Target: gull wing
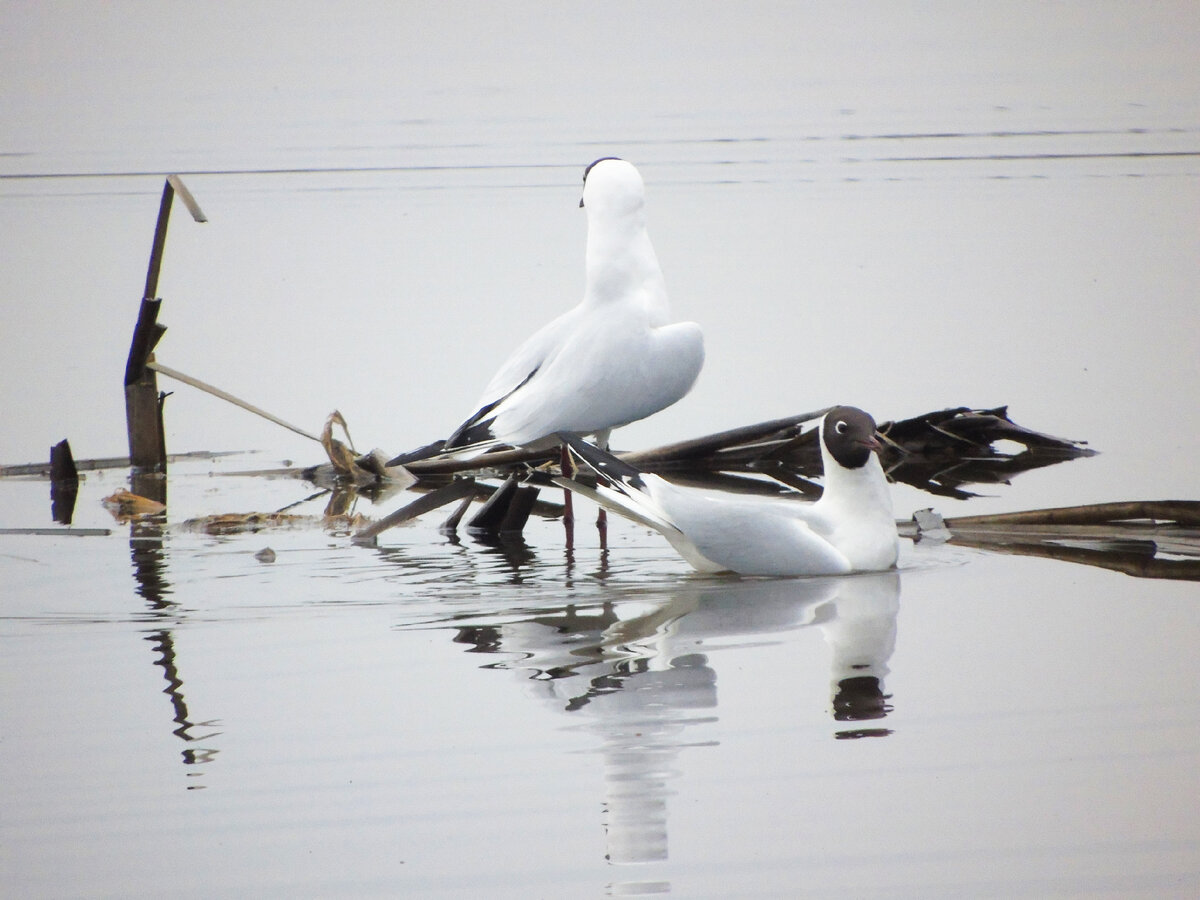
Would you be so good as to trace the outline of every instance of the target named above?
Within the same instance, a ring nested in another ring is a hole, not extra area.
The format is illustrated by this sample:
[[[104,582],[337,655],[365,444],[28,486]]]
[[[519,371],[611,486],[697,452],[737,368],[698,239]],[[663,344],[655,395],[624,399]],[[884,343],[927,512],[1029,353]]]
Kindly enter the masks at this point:
[[[849,573],[853,567],[841,552],[793,512],[770,500],[738,497],[724,498],[678,487],[660,480],[652,488],[655,498],[678,529],[683,532],[699,553],[722,568],[746,575],[779,576],[829,575]]]
[[[491,429],[497,407],[524,389],[543,366],[547,359],[554,355],[575,327],[581,310],[576,307],[548,323],[524,341],[508,358],[490,380],[478,402],[478,409],[460,425],[446,442],[447,449],[496,440],[496,436]]]
[[[732,571],[740,574],[783,576],[844,574],[853,569],[846,557],[815,531],[798,514],[802,508],[789,502],[725,496],[673,485],[656,475],[648,474],[572,434],[560,433],[557,437],[569,447],[572,457],[597,478],[595,489],[571,478],[554,479],[560,484],[659,532],[698,570],[707,572]]]

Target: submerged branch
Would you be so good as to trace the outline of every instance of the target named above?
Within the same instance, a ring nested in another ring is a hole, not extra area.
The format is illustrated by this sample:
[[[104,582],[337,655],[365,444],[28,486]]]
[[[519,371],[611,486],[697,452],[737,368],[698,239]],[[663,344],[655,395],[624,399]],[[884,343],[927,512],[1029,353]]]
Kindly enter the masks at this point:
[[[383,531],[474,493],[475,487],[473,478],[457,479],[393,512],[384,518],[361,529],[354,534],[353,539],[356,543],[373,541]]]
[[[1131,501],[944,519],[929,509],[915,514],[912,522],[898,523],[902,534],[918,541],[928,539],[997,553],[1041,557],[1105,568],[1138,577],[1200,581],[1200,501]]]

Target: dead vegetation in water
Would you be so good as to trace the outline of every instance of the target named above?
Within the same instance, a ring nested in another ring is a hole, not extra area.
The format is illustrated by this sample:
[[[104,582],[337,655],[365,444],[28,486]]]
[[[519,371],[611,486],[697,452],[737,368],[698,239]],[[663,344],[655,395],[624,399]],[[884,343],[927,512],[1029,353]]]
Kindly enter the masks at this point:
[[[321,490],[281,510],[215,514],[187,520],[171,529],[221,536],[276,530],[317,528],[371,545],[383,531],[447,506],[453,509],[441,528],[452,532],[464,521],[473,533],[518,536],[530,515],[552,518],[562,516],[563,506],[539,499],[539,491],[557,471],[557,453],[502,449],[468,460],[440,454],[436,441],[397,464],[378,449],[362,456],[355,451],[345,418],[336,411],[328,417],[319,440],[329,462],[307,468],[240,474],[303,477]],[[1034,555],[1109,568],[1137,576],[1200,580],[1200,504],[1189,501],[1135,502],[944,519],[931,510],[899,524],[902,533],[918,541],[944,540],[952,544],[1010,554]],[[980,410],[958,407],[880,424],[882,460],[890,479],[938,496],[960,499],[974,496],[973,486],[1003,484],[1027,471],[1095,454],[1086,444],[1041,433],[1012,422],[1005,407]],[[686,484],[749,493],[819,497],[821,469],[817,425],[825,409],[620,455],[638,467]],[[121,490],[103,500],[118,522],[162,521],[167,506],[160,501]],[[378,507],[392,497],[407,501],[375,521],[352,510],[357,500],[364,497]],[[292,513],[292,507],[325,496],[323,515]],[[9,467],[3,474],[49,477],[47,466]],[[81,471],[109,464],[128,465],[128,460],[83,460],[77,464]],[[58,518],[63,495],[52,493]],[[465,515],[478,502],[474,516]]]
[[[118,522],[125,523],[133,519],[145,516],[160,515],[166,511],[166,504],[131,492],[127,490],[120,490],[107,497],[103,498],[102,503],[113,515]]]
[[[1200,581],[1200,501],[1128,501],[985,515],[945,518],[932,510],[918,511],[910,522],[900,523],[901,534],[918,542],[925,540],[1005,554],[1046,558],[1109,569],[1136,577]]]
[[[295,514],[283,512],[251,512],[216,514],[188,519],[173,528],[178,531],[200,533],[216,536],[225,536],[275,530],[291,530],[315,528],[344,533],[352,533],[369,524],[371,520],[360,514],[351,514],[336,516],[318,516]]]
[[[529,516],[560,517],[564,507],[538,500],[539,491],[557,471],[558,451],[496,450],[468,460],[441,452],[440,440],[392,458],[380,450],[358,454],[341,412],[331,412],[319,437],[201,380],[157,362],[154,351],[167,328],[156,320],[162,301],[155,296],[172,200],[177,194],[196,221],[207,221],[180,178],[171,174],[164,185],[144,291],[125,370],[129,458],[74,462],[66,440],[52,448],[50,464],[0,467],[0,477],[50,478],[53,517],[64,529],[4,529],[16,533],[108,533],[69,528],[81,469],[131,466],[134,491],[118,491],[103,501],[120,523],[159,530],[165,515],[167,456],[163,425],[165,394],[157,389],[158,374],[206,392],[321,444],[329,462],[284,474],[307,478],[322,491],[274,512],[229,513],[190,519],[177,527],[218,536],[278,529],[320,527],[370,544],[385,530],[450,504],[457,504],[442,528],[454,531],[474,501],[484,501],[466,527],[493,535],[520,534]],[[1200,502],[1164,500],[946,519],[929,509],[898,525],[913,540],[937,540],[1007,553],[1045,556],[1112,568],[1144,577],[1173,577],[1200,580]],[[944,498],[973,498],[973,486],[1005,484],[1025,472],[1095,454],[1084,442],[1055,437],[1020,426],[1009,418],[1007,408],[979,409],[956,407],[880,424],[881,460],[889,479]],[[825,409],[619,455],[638,468],[687,484],[746,493],[820,497],[821,462],[817,425]],[[414,498],[376,522],[351,511],[360,495],[376,504],[402,492]],[[328,494],[328,503],[321,517],[288,512],[295,505]],[[1003,448],[1004,443],[1020,447],[1016,453]]]
[[[975,496],[968,486],[1005,484],[1024,472],[1095,454],[1084,442],[1059,438],[1020,426],[1009,418],[1006,407],[983,409],[956,407],[880,424],[879,431],[885,442],[880,458],[890,479],[935,495],[963,499]],[[653,472],[683,483],[749,493],[775,493],[797,491],[809,498],[819,497],[822,468],[817,426],[826,409],[742,427],[641,451],[617,452],[617,456],[644,471]],[[498,450],[465,460],[453,454],[439,454],[439,443],[393,458],[419,482],[452,476],[501,477],[519,475],[557,461],[558,451]],[[1003,441],[1021,446],[1020,452],[1008,452],[996,446]]]

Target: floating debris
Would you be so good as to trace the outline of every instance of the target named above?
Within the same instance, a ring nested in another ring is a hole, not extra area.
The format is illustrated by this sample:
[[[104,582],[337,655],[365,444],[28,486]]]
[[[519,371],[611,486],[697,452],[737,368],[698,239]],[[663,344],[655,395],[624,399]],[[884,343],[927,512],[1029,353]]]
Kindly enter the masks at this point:
[[[35,527],[27,527],[23,528],[0,528],[0,535],[56,536],[88,537],[93,536],[108,536],[112,535],[112,530],[103,528],[87,528],[71,527],[57,528]]]
[[[982,516],[957,517],[946,521],[957,528],[1017,525],[1078,525],[1091,526],[1124,524],[1131,525],[1153,525],[1172,524],[1180,526],[1200,526],[1200,501],[1128,501],[995,514]]]
[[[994,552],[1048,558],[1109,569],[1138,577],[1200,581],[1200,501],[1129,501],[944,519],[930,509],[917,512],[910,523],[900,523],[901,534],[919,542],[926,539]]]
[[[1062,439],[1019,426],[1008,417],[1007,407],[981,410],[957,407],[881,424],[878,429],[885,439],[881,459],[889,478],[937,495],[964,499],[975,495],[964,489],[965,485],[1006,483],[1022,472],[1096,454],[1084,442]],[[825,409],[755,424],[641,451],[615,454],[644,471],[655,472],[689,484],[753,493],[799,492],[813,499],[820,496],[821,461],[817,427]],[[418,479],[456,474],[508,476],[557,459],[557,451],[505,450],[489,452],[466,460],[447,454],[416,458],[421,451],[402,455],[407,471]],[[1002,441],[1016,442],[1024,448],[1020,453],[1006,453],[993,445]]]
[[[214,535],[227,535],[257,532],[268,529],[272,529],[306,527],[318,521],[315,517],[277,512],[252,512],[218,514],[190,519],[185,521],[178,526],[179,530],[198,532]]]
[[[122,490],[102,499],[103,505],[110,510],[116,519],[121,522],[126,522],[134,518],[160,514],[166,511],[166,505],[157,501],[131,492],[127,490]]]
[[[401,488],[414,484],[418,480],[403,467],[389,463],[387,454],[379,448],[361,456],[354,450],[347,423],[341,413],[335,409],[327,418],[319,441],[325,450],[336,477],[350,480],[356,484],[367,485],[384,479]],[[340,426],[346,440],[345,444],[333,436],[334,425]]]
[[[456,479],[424,496],[393,512],[384,518],[361,529],[354,534],[353,539],[356,543],[372,543],[381,532],[460,499],[472,496],[476,489],[474,478]]]
[[[25,478],[45,480],[52,479],[51,464],[46,462],[0,465],[0,479]],[[129,469],[131,459],[127,456],[72,460],[78,472],[95,471],[110,469]],[[193,451],[168,455],[169,463],[184,460],[202,460],[241,455],[249,451]]]
[[[1008,416],[1007,405],[993,409],[979,410],[959,407],[882,425],[880,430],[886,439],[883,460],[889,478],[937,495],[963,499],[977,495],[962,488],[966,485],[1007,483],[1021,473],[1067,461],[1097,455],[1085,442],[1065,439],[1034,431],[1014,423]],[[993,446],[1005,441],[1022,445],[1020,453],[1008,453]]]
[[[356,543],[372,544],[380,533],[436,509],[456,503],[441,529],[453,533],[475,500],[486,500],[466,527],[478,534],[519,535],[529,516],[562,517],[563,507],[538,500],[538,487],[549,485],[560,464],[560,450],[497,449],[468,460],[442,451],[442,440],[393,457],[378,449],[362,455],[355,450],[345,418],[336,410],[328,416],[319,437],[209,384],[155,361],[154,349],[167,329],[156,320],[162,301],[155,296],[172,200],[177,193],[197,221],[206,221],[195,200],[176,176],[166,177],[142,301],[125,371],[130,458],[75,462],[65,441],[51,451],[51,464],[0,467],[0,476],[51,477],[54,519],[68,525],[79,469],[131,466],[134,491],[119,491],[103,501],[121,521],[132,521],[133,529],[162,527],[152,517],[165,512],[167,456],[162,421],[164,394],[157,391],[158,373],[218,397],[321,444],[329,463],[281,473],[307,478],[322,490],[277,512],[220,514],[188,520],[178,528],[218,535],[315,526],[351,535]],[[898,523],[902,534],[919,541],[939,540],[1006,553],[1043,556],[1102,566],[1139,576],[1200,579],[1200,503],[1187,501],[1121,503],[946,519],[932,509],[917,512],[910,523]],[[1005,406],[989,409],[949,408],[879,425],[885,446],[880,456],[889,478],[941,497],[972,498],[971,485],[1005,484],[1023,472],[1095,454],[1084,442],[1059,438],[1017,425]],[[747,493],[820,497],[822,470],[817,425],[826,408],[618,456],[642,469],[685,483]],[[376,522],[351,511],[360,496],[377,503],[404,489],[423,494]],[[286,510],[327,494],[329,499],[323,516],[297,515]],[[109,534],[107,529],[3,529],[22,534]],[[267,546],[254,555],[262,564],[275,561],[275,551]],[[1020,451],[1010,453],[1002,444],[1016,444]]]

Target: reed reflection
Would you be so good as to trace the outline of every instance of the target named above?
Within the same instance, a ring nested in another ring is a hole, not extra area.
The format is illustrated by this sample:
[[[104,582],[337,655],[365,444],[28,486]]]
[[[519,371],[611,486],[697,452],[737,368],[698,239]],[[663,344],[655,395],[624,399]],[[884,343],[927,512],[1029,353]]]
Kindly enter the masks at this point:
[[[832,652],[829,712],[836,723],[881,722],[892,710],[884,682],[895,644],[900,585],[898,572],[810,579],[696,579],[683,582],[669,597],[638,598],[636,614],[622,615],[624,604],[606,603],[590,610],[565,606],[504,624],[461,625],[453,639],[477,653],[517,655],[486,667],[518,671],[534,695],[567,714],[582,717],[596,737],[605,775],[604,818],[608,860],[615,864],[662,860],[668,857],[668,801],[680,751],[717,743],[694,726],[716,723],[718,668],[722,647],[755,635],[769,635],[807,626],[819,627]],[[889,728],[835,728],[837,739],[888,735]]]
[[[520,533],[510,534],[493,534],[482,532],[471,534],[473,541],[484,549],[483,556],[494,563],[496,568],[502,567],[509,572],[509,584],[520,584],[526,580],[526,573],[537,568],[537,554]],[[458,543],[458,539],[452,535],[447,538],[452,543]]]
[[[168,558],[163,539],[164,516],[142,516],[132,520],[130,527],[130,547],[137,593],[147,602],[153,618],[164,622],[175,621],[179,614],[179,607],[170,597],[172,589],[168,576]],[[153,664],[161,669],[166,685],[163,691],[169,698],[172,709],[173,734],[187,745],[180,755],[186,767],[212,762],[219,750],[201,745],[221,733],[209,730],[218,723],[214,720],[193,722],[184,693],[184,682],[178,667],[172,627],[163,627],[153,631],[145,637],[157,655]],[[187,790],[203,789],[205,785],[197,782],[188,784]],[[198,778],[200,771],[188,771],[189,778]],[[198,729],[206,730],[204,734],[195,734]]]

